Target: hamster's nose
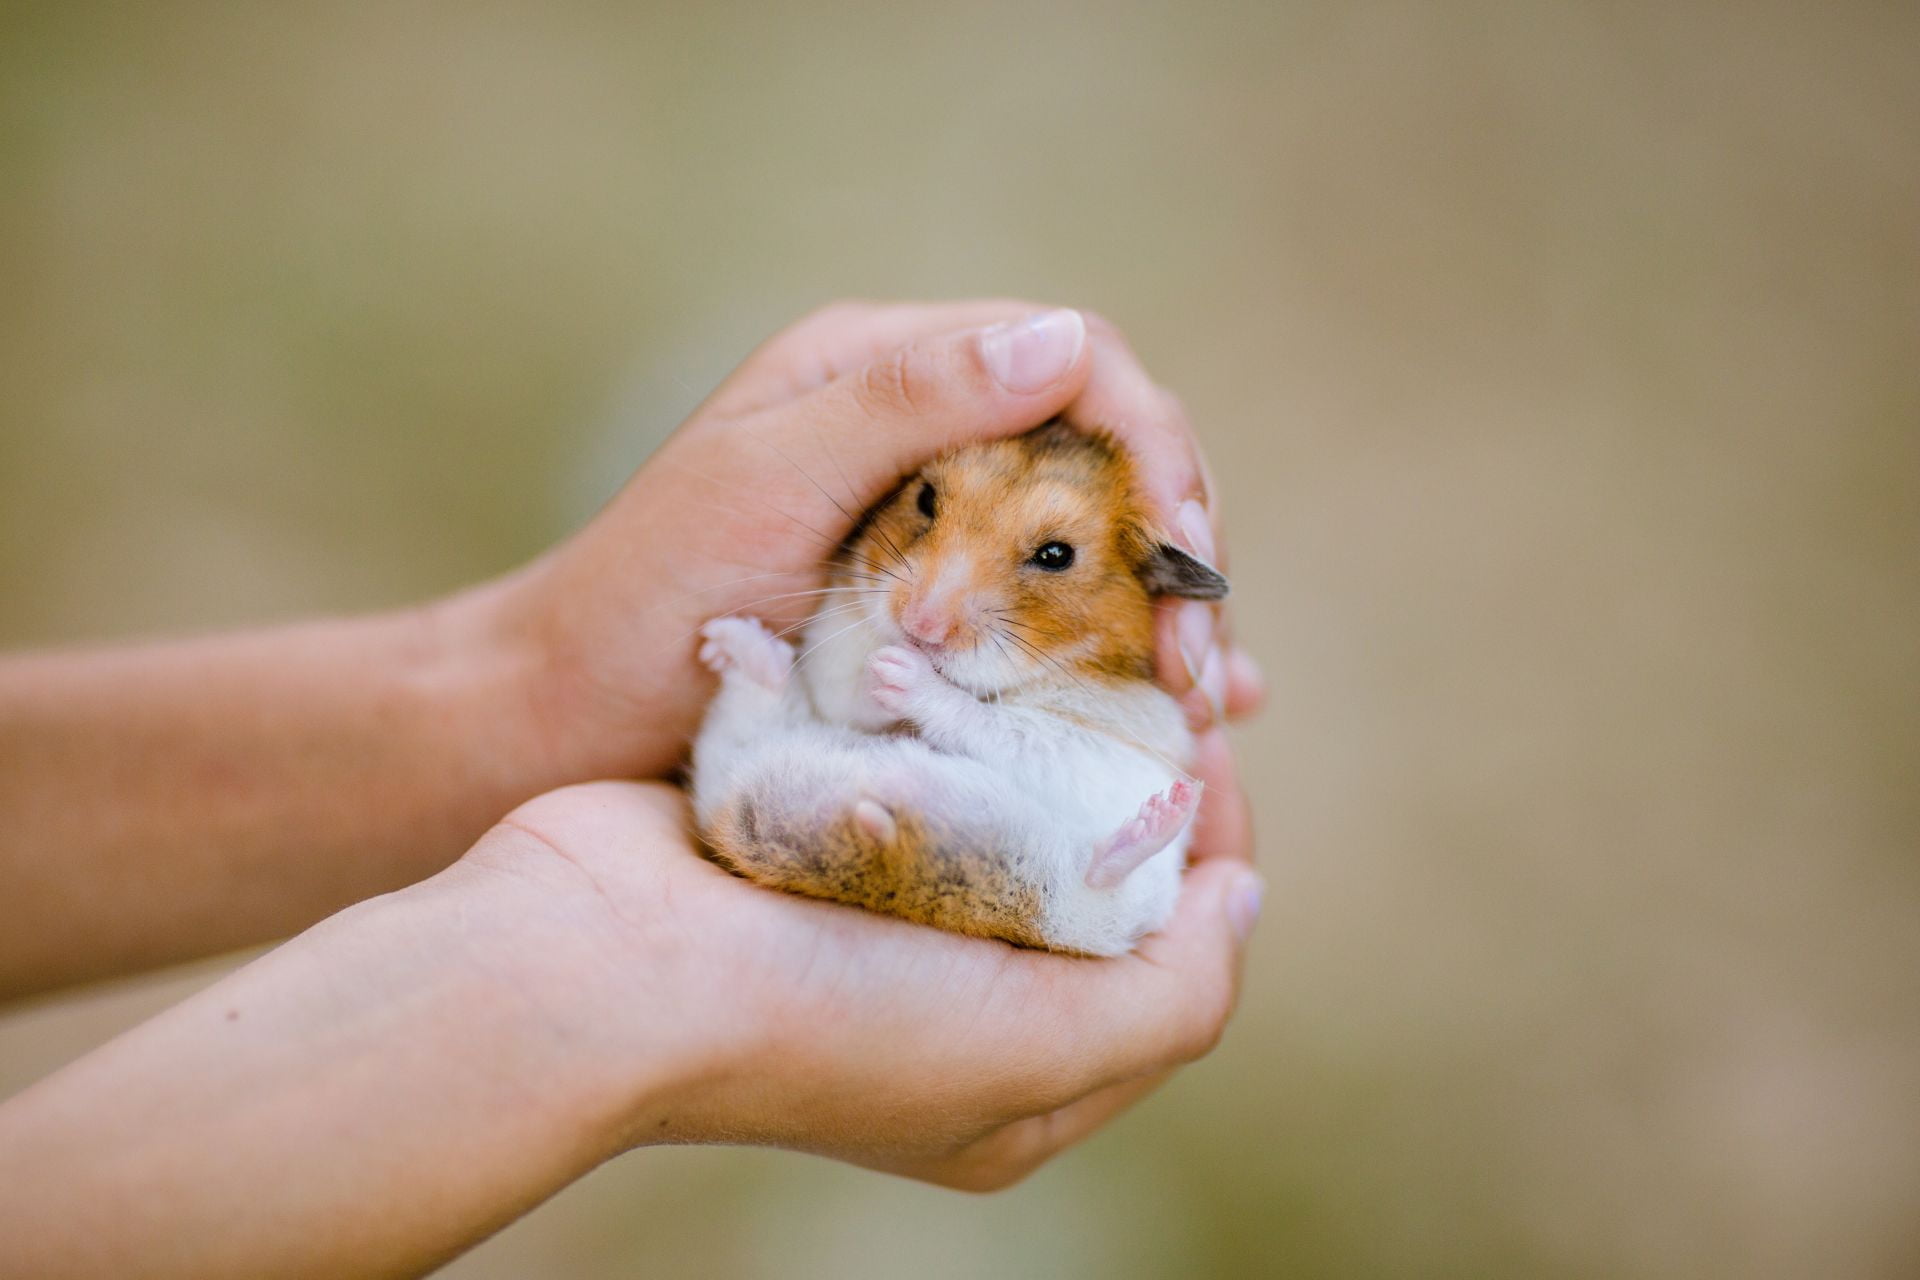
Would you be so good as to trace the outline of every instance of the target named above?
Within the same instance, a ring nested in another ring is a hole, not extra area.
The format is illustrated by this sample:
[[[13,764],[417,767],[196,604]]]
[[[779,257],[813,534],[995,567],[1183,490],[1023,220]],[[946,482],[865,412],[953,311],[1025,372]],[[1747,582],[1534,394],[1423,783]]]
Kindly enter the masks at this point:
[[[952,614],[922,605],[908,609],[901,620],[902,628],[910,638],[923,644],[937,646],[945,643],[952,634],[953,626]]]

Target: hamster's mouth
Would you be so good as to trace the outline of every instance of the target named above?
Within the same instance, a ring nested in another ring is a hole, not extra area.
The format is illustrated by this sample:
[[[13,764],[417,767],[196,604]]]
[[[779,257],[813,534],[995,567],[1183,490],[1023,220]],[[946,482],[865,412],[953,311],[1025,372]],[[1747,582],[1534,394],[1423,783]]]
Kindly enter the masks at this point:
[[[1019,683],[1022,672],[1000,665],[991,647],[982,644],[977,635],[964,647],[930,643],[911,636],[889,609],[875,617],[880,644],[896,644],[909,647],[923,654],[936,674],[956,688],[976,698],[986,699],[1005,693]]]
[[[923,654],[935,671],[951,683],[959,684],[951,672],[954,654],[944,646],[930,645],[902,632],[899,641]]]
[[[904,636],[902,641],[925,655],[936,674],[959,690],[979,699],[988,699],[1009,691],[1014,682],[1004,678],[997,678],[989,659],[991,655],[976,646],[958,651],[949,648],[930,646]]]

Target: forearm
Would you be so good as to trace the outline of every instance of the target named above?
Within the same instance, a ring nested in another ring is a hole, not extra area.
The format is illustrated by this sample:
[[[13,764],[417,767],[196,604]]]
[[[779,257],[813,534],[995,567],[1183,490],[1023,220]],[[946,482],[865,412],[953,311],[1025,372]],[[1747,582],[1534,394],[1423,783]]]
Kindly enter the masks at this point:
[[[530,692],[538,654],[511,641],[491,593],[482,591],[430,609],[122,650],[17,657],[0,666],[0,998],[282,937],[353,901],[415,881],[447,864],[514,803],[565,781],[568,766],[537,747],[538,709]]]
[[[425,1270],[496,1229],[627,1144],[635,1098],[647,1096],[648,1078],[626,1022],[607,1016],[592,910],[569,913],[507,874],[461,864],[434,881],[351,908],[0,1106],[0,1273],[11,1275],[269,1276],[410,1274]]]

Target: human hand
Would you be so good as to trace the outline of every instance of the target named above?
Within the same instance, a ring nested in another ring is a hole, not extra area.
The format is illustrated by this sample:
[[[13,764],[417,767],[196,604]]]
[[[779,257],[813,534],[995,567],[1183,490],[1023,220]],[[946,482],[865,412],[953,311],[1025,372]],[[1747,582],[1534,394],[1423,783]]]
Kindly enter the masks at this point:
[[[681,795],[663,784],[602,783],[566,788],[523,805],[442,873],[343,910],[0,1105],[0,1272],[141,1276],[382,1275],[425,1273],[621,1150],[664,1141],[785,1145],[957,1188],[1003,1187],[1089,1133],[1217,1040],[1234,1003],[1244,943],[1259,905],[1244,807],[1219,735],[1206,735],[1195,770],[1209,784],[1176,917],[1132,956],[1095,960],[1033,952],[777,893],[729,877],[689,848]]]
[[[1198,769],[1208,785],[1176,918],[1131,956],[1097,961],[1013,948],[754,887],[701,860],[688,845],[680,793],[658,784],[603,783],[565,789],[522,806],[454,870],[503,872],[522,885],[512,895],[516,986],[564,993],[548,1004],[568,1041],[598,1048],[568,1070],[591,1079],[617,1148],[659,1142],[727,1142],[789,1146],[948,1186],[984,1191],[1007,1185],[1097,1128],[1216,1042],[1235,1003],[1244,944],[1258,911],[1259,879],[1248,867],[1252,835],[1229,755],[1205,751]],[[523,938],[526,920],[550,920],[556,945]]]
[[[1223,563],[1217,514],[1203,460],[1182,408],[1148,378],[1118,332],[1098,318],[1008,300],[934,305],[837,304],[801,320],[750,356],[583,531],[520,573],[470,598],[490,621],[475,631],[537,655],[514,667],[532,674],[514,696],[529,730],[546,778],[658,777],[678,763],[712,687],[694,659],[697,627],[708,617],[748,611],[778,627],[798,623],[809,613],[824,563],[861,513],[913,468],[951,446],[1021,431],[1056,416],[1117,435],[1140,460],[1151,509],[1169,537],[1211,563]],[[1168,602],[1160,608],[1159,676],[1200,728],[1256,708],[1262,696],[1258,670],[1244,652],[1225,645],[1218,605]]]

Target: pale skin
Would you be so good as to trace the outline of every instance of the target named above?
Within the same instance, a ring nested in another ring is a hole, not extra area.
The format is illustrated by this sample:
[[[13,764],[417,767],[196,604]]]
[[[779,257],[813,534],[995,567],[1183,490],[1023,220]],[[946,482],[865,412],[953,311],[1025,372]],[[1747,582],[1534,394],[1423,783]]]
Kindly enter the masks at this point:
[[[1161,674],[1199,727],[1203,806],[1178,917],[1134,957],[1098,962],[1028,952],[773,893],[730,877],[696,856],[678,791],[657,781],[679,764],[713,684],[696,659],[701,620],[749,609],[779,625],[804,618],[828,546],[896,478],[951,444],[1022,430],[1057,414],[1117,432],[1139,456],[1168,533],[1219,563],[1205,472],[1184,417],[1105,324],[998,300],[931,307],[836,306],[808,318],[756,351],[585,530],[520,572],[439,603],[402,613],[138,649],[0,660],[0,994],[20,995],[308,931],[0,1106],[0,1273],[47,1275],[413,1274],[454,1255],[613,1154],[645,1143],[719,1141],[783,1145],[962,1188],[1002,1187],[1091,1131],[1218,1039],[1259,902],[1246,812],[1218,720],[1256,707],[1260,680],[1210,605],[1163,617]]]

